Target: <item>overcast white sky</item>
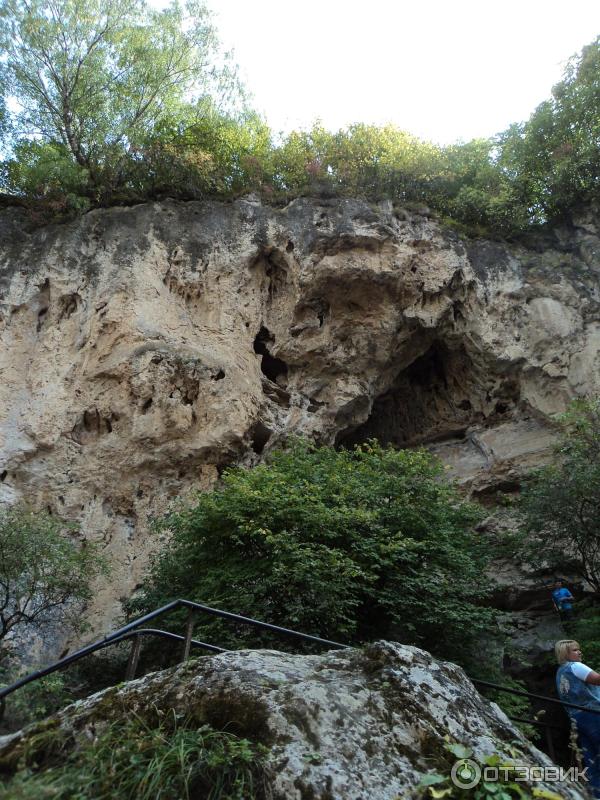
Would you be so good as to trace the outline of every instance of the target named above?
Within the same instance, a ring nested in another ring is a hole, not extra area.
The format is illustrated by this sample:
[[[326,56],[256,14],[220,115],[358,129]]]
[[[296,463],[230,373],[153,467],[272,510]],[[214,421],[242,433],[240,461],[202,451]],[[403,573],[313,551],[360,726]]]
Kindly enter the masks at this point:
[[[560,78],[565,61],[600,34],[600,0],[410,0],[209,0],[224,47],[234,49],[236,60],[257,107],[276,131],[309,126],[317,117],[331,129],[357,122],[383,124],[389,121],[421,137],[442,143],[494,134],[513,122],[527,118]]]

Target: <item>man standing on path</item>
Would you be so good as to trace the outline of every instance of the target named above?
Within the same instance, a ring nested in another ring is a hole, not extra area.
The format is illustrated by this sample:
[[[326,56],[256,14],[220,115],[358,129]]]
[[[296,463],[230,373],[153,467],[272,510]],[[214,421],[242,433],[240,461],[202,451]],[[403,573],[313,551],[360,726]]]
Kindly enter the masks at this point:
[[[573,614],[573,605],[574,597],[566,586],[566,582],[562,579],[558,579],[555,584],[554,590],[552,593],[552,599],[555,610],[559,613],[562,622],[568,622],[572,620]]]

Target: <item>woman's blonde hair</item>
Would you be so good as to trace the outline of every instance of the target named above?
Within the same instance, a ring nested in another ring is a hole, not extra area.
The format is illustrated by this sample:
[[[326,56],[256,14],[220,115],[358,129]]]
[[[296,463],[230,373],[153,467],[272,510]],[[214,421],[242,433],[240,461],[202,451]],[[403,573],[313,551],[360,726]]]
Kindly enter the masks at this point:
[[[567,652],[569,648],[573,645],[579,647],[579,643],[574,640],[566,639],[557,641],[555,645],[555,653],[558,664],[563,664],[568,660],[567,656]]]

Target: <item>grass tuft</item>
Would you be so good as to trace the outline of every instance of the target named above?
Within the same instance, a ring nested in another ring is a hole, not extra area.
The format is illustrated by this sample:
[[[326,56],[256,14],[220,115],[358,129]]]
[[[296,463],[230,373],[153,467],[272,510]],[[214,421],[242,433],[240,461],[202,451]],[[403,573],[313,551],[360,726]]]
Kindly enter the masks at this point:
[[[112,723],[90,740],[80,742],[68,741],[72,751],[64,754],[62,763],[56,763],[56,748],[47,760],[48,747],[32,747],[24,756],[18,772],[8,781],[0,784],[0,796],[6,800],[135,800],[268,800],[270,794],[268,786],[267,749],[225,731],[218,731],[206,725],[198,727],[189,719],[181,719],[173,712],[162,717],[160,724],[153,728],[137,716],[124,723]]]

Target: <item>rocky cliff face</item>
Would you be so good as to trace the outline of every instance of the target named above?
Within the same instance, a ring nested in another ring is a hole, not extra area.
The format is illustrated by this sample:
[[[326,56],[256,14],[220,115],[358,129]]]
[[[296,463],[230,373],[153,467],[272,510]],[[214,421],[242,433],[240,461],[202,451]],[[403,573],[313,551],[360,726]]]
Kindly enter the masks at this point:
[[[279,211],[249,198],[232,204],[171,202],[95,211],[70,224],[28,231],[21,210],[4,210],[0,223],[0,503],[22,499],[80,523],[85,535],[102,541],[115,566],[109,587],[98,587],[95,628],[107,627],[138,581],[153,541],[146,523],[175,496],[213,485],[224,465],[255,459],[292,432],[325,443],[351,444],[372,436],[397,445],[427,444],[446,461],[452,474],[476,495],[517,483],[523,471],[546,457],[553,437],[549,416],[563,409],[571,397],[600,389],[600,236],[593,214],[528,246],[462,240],[426,215],[350,200],[299,199]]]
[[[52,719],[8,737],[0,737],[0,773],[11,773],[42,731],[52,732],[54,741],[67,741],[60,762],[74,749],[91,745],[108,725],[136,717],[151,725],[163,715],[178,714],[196,727],[207,724],[269,747],[268,793],[275,800],[409,800],[424,796],[416,789],[423,776],[436,771],[447,776],[457,759],[449,754],[447,744],[456,742],[472,750],[472,758],[481,764],[496,753],[503,764],[548,767],[551,761],[519,733],[497,706],[483,699],[456,665],[437,661],[423,650],[381,641],[362,650],[348,650],[310,656],[290,655],[273,651],[241,651],[205,658],[113,688],[66,708]],[[587,796],[579,785],[565,781],[542,784],[539,771],[535,788],[546,797],[582,800]],[[47,766],[38,758],[38,767]],[[446,783],[440,790],[448,794]]]

